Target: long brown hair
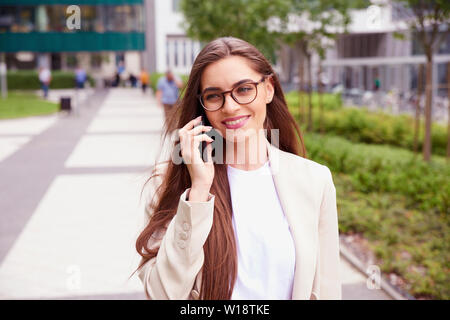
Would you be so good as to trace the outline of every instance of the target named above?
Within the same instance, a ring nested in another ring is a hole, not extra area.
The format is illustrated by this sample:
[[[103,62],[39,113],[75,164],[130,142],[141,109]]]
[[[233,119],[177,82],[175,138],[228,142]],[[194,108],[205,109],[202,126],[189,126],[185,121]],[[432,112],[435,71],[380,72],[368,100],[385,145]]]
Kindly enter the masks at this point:
[[[301,156],[306,157],[306,153],[301,132],[295,120],[289,112],[280,83],[268,60],[252,45],[240,39],[229,37],[224,37],[212,41],[203,48],[195,60],[183,96],[177,102],[175,109],[165,126],[164,139],[175,129],[181,128],[189,121],[201,115],[206,125],[210,125],[204,110],[196,97],[200,90],[201,77],[205,68],[212,63],[229,56],[240,56],[246,58],[254,70],[264,75],[273,75],[271,79],[274,87],[274,96],[272,100],[267,106],[266,118],[264,124],[269,140],[270,136],[270,129],[279,129],[279,149]],[[202,279],[200,291],[200,299],[218,300],[231,299],[235,281],[237,276],[237,258],[235,238],[232,223],[232,209],[230,191],[226,168],[226,164],[214,163],[215,174],[210,193],[215,194],[213,224],[204,246],[204,262],[202,270]],[[151,250],[148,246],[149,240],[155,232],[165,229],[166,225],[172,220],[177,210],[179,197],[191,185],[190,176],[185,164],[177,164],[169,160],[167,170],[157,191],[159,198],[152,206],[153,213],[150,220],[136,241],[136,249],[144,259],[138,270],[145,262],[157,256],[158,248]],[[156,177],[152,175],[147,181]],[[175,142],[172,147],[175,148]]]

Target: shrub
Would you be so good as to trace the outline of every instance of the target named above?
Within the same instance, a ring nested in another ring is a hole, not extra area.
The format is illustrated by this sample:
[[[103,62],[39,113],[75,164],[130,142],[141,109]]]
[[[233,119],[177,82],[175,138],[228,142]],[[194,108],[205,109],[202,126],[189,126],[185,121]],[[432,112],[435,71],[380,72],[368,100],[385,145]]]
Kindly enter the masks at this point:
[[[323,121],[322,125],[327,133],[342,136],[354,142],[362,142],[372,144],[387,144],[413,150],[414,144],[414,119],[407,115],[390,115],[379,111],[375,112],[371,112],[363,108],[353,108],[347,108],[325,109],[323,116]],[[432,154],[446,156],[447,136],[447,129],[443,126],[433,123],[431,135],[432,145]],[[313,131],[319,132],[319,119],[317,105],[314,105],[315,110],[313,114]],[[299,120],[298,109],[293,97],[289,103],[289,107],[292,114]],[[424,125],[421,120],[418,142],[418,151],[422,149],[424,137],[423,129]]]
[[[408,207],[424,210],[430,210],[450,218],[450,198],[449,194],[450,186],[450,166],[442,159],[435,157],[431,165],[423,161],[413,153],[406,150],[388,146],[378,146],[359,143],[353,143],[337,136],[323,136],[312,133],[305,135],[306,148],[310,158],[314,160],[329,166],[332,171],[349,174],[353,188],[358,191],[365,193],[378,192],[398,193],[408,197]]]
[[[309,158],[329,167],[332,172],[337,193],[338,219],[340,233],[360,233],[368,242],[369,247],[376,256],[376,263],[384,273],[394,273],[407,282],[401,287],[417,298],[450,299],[449,273],[450,215],[450,167],[443,158],[433,156],[431,163],[426,163],[411,152],[404,149],[390,146],[380,146],[351,142],[341,137],[327,135],[323,136],[315,133],[305,133],[304,138]]]
[[[340,94],[336,94],[324,93],[322,98],[324,110],[336,110],[342,108],[342,99]],[[288,105],[294,107],[292,108],[298,109],[299,101],[299,93],[296,91],[291,91],[287,93],[286,92],[285,97]],[[313,91],[312,96],[312,102],[313,108],[319,108],[319,98],[317,93]],[[303,93],[303,99],[304,107],[307,108],[308,102],[308,97],[306,93]]]
[[[39,81],[38,72],[34,70],[21,70],[19,71],[9,71],[7,75],[7,79],[8,89],[13,90],[38,90],[41,86]],[[58,89],[75,88],[75,76],[74,72],[64,71],[52,71],[52,80],[50,86],[51,89]],[[88,75],[88,80],[91,86],[95,86],[94,81],[91,76]]]

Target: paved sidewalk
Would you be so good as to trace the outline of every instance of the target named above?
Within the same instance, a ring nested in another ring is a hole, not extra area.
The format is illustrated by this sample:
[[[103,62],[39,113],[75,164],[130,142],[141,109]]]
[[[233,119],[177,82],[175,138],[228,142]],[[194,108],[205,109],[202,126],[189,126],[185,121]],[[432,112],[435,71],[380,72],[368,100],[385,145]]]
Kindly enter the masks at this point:
[[[144,298],[142,286],[137,276],[127,280],[140,260],[133,246],[143,219],[143,204],[139,201],[140,189],[156,151],[162,124],[163,114],[149,95],[143,96],[139,90],[119,89],[99,94],[90,100],[92,106],[80,108],[77,115],[67,116],[35,117],[35,131],[29,133],[25,130],[33,120],[24,118],[22,123],[7,120],[0,122],[0,142],[13,127],[15,135],[27,133],[28,142],[16,147],[15,152],[5,155],[0,163],[0,231],[0,298],[58,298],[71,297]]]
[[[0,121],[0,244],[0,299],[145,299],[142,285],[136,276],[128,279],[140,260],[134,248],[134,243],[143,222],[143,203],[139,197],[144,180],[148,177],[150,164],[159,153],[161,131],[164,117],[162,109],[158,108],[154,98],[148,94],[144,97],[139,89],[115,89],[97,93],[87,104],[79,107],[77,115],[65,116],[59,115]],[[343,299],[390,299],[382,290],[367,290],[365,277],[342,258]]]

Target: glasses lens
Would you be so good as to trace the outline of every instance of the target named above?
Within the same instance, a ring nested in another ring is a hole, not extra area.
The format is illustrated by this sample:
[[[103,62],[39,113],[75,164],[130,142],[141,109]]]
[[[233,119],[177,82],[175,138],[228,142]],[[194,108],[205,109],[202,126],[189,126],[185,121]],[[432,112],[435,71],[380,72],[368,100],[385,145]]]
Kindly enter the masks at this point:
[[[255,99],[256,95],[256,85],[252,83],[248,83],[246,84],[244,83],[235,88],[234,88],[232,93],[238,103],[243,104],[249,103],[253,101]]]
[[[223,100],[223,98],[220,92],[218,91],[216,92],[212,91],[210,92],[204,93],[202,96],[202,101],[205,108],[212,110],[220,108],[222,104]]]

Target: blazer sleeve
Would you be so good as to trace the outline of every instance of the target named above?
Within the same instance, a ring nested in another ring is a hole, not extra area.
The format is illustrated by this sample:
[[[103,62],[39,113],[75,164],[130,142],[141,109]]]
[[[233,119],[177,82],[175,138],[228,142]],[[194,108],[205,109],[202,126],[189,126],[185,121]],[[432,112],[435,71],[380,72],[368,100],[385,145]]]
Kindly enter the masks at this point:
[[[204,260],[203,246],[208,236],[212,226],[215,197],[210,193],[206,202],[195,202],[185,201],[191,189],[187,188],[179,198],[177,211],[174,217],[170,222],[164,234],[150,238],[148,246],[153,249],[159,248],[157,255],[145,263],[138,271],[139,277],[143,283],[146,294],[149,299],[176,299],[180,300],[193,299],[198,299],[199,291],[194,289],[194,284],[199,284],[197,277],[201,271]],[[151,219],[151,206],[146,205],[146,213]]]
[[[339,243],[338,218],[336,200],[336,190],[333,181],[331,172],[328,167],[324,166],[326,173],[325,185],[320,209],[319,226],[319,247],[318,260],[314,285],[313,293],[315,293],[317,299],[325,299],[329,300],[334,299],[341,300],[342,296],[340,269],[340,252]]]

